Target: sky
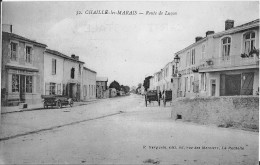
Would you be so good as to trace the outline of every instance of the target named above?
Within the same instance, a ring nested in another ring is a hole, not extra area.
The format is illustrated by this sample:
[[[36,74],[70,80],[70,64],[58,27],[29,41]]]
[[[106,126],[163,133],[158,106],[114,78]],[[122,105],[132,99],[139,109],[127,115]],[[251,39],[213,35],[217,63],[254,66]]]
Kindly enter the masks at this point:
[[[132,1],[128,2],[123,1],[119,2],[111,1],[104,2],[100,1],[54,2],[38,1],[40,2],[3,2],[2,11],[2,18],[3,24],[12,24],[14,33],[47,45],[49,49],[56,50],[69,56],[72,54],[79,56],[80,60],[85,62],[85,67],[89,68],[97,72],[97,76],[108,77],[109,83],[115,80],[124,85],[135,86],[139,83],[143,83],[145,77],[152,75],[161,69],[169,62],[173,61],[174,54],[180,50],[195,42],[195,37],[200,36],[205,37],[205,32],[209,30],[220,32],[224,30],[224,20],[231,19],[235,21],[235,26],[237,26],[259,18],[259,1],[233,1],[227,2],[223,1],[217,2],[203,1],[199,2],[191,1],[156,1],[136,2]],[[88,10],[129,11],[136,11],[137,15],[101,14],[84,14]],[[165,15],[166,11],[178,14]],[[78,10],[83,14],[76,14]],[[154,16],[150,14],[157,12]],[[159,15],[160,10],[163,14]]]

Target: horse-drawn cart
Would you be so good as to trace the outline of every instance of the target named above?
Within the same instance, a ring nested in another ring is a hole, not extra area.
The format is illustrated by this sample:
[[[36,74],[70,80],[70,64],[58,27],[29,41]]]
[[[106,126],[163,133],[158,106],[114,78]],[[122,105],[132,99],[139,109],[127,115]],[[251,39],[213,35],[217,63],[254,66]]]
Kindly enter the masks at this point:
[[[157,90],[150,90],[149,92],[148,90],[145,96],[145,104],[147,108],[147,102],[151,103],[151,101],[157,101],[159,106],[160,106],[160,100],[159,96],[157,92]]]
[[[164,106],[166,106],[166,102],[171,102],[172,100],[172,91],[170,90],[166,90],[165,92],[164,90],[163,99]]]
[[[66,96],[58,95],[42,95],[42,97],[44,100],[43,99],[44,108],[48,108],[49,106],[53,107],[54,106],[58,106],[56,107],[60,108],[65,105],[70,105],[71,108],[73,104],[73,100],[70,98]]]

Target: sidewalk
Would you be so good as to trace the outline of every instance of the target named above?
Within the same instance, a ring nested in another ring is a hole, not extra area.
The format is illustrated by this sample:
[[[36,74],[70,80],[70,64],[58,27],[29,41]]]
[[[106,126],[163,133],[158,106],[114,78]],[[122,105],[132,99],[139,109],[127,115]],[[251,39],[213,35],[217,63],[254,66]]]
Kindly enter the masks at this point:
[[[39,103],[41,104],[37,104],[31,105],[29,103],[27,108],[21,108],[18,106],[17,106],[1,107],[1,114],[11,113],[18,112],[29,111],[40,110],[44,109],[43,104],[44,103]],[[96,102],[102,100],[100,99],[90,99],[92,100],[78,102],[74,102],[73,105],[74,106],[80,106],[85,105]],[[55,106],[54,108],[56,108]]]

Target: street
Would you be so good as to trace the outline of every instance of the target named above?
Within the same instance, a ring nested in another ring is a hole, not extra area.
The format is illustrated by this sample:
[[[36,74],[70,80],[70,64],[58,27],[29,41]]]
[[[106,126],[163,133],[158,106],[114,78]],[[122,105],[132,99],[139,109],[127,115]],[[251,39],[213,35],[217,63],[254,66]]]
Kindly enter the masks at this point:
[[[253,132],[238,130],[230,128],[219,128],[215,126],[209,126],[178,120],[176,121],[170,118],[172,106],[168,102],[166,107],[158,106],[158,103],[154,102],[145,107],[144,96],[132,94],[128,96],[104,99],[92,104],[73,107],[66,107],[59,109],[46,109],[34,111],[12,113],[2,115],[1,123],[0,142],[0,163],[3,164],[98,164],[193,164],[201,165],[214,164],[225,164],[230,165],[245,164],[249,165],[258,164],[258,132]]]

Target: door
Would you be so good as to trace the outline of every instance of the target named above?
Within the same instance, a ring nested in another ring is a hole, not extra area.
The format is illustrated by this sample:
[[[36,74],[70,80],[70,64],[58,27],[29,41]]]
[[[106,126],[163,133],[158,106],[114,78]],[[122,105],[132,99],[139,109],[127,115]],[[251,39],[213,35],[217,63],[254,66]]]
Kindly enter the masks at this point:
[[[69,85],[69,97],[72,98],[73,98],[73,84],[71,82]]]
[[[213,79],[211,81],[211,96],[215,96],[216,94],[216,81],[217,80]]]
[[[252,72],[248,73],[243,73],[242,76],[242,82],[241,91],[241,95],[253,95],[253,87],[254,77],[254,73]]]
[[[20,75],[20,99],[23,103],[25,100],[25,75]]]
[[[225,76],[226,82],[225,81],[226,96],[239,95],[240,95],[241,83],[241,74],[238,74],[234,75],[227,75]]]

